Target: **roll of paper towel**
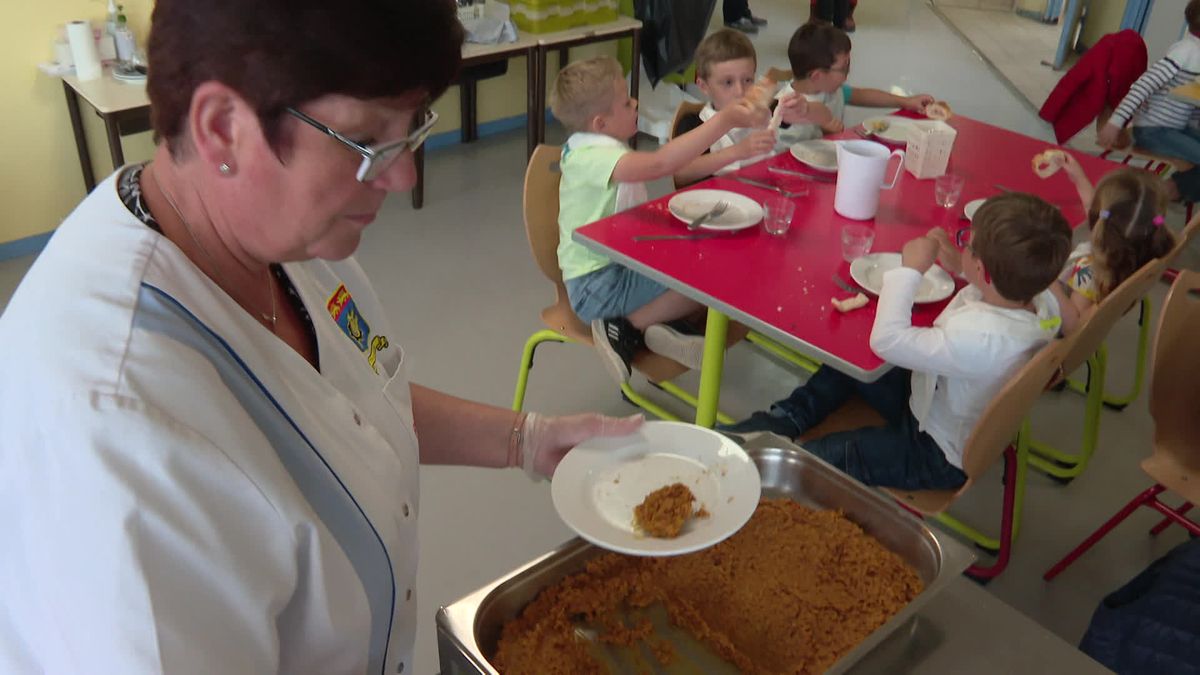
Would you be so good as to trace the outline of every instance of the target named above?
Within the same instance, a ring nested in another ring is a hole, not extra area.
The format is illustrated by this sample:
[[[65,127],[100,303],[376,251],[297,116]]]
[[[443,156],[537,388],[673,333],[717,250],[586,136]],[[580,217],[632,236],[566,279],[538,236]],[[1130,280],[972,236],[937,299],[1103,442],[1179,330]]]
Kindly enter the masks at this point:
[[[88,21],[72,21],[67,24],[67,34],[76,71],[77,78],[81,81],[98,79],[102,72],[100,59],[98,53],[92,28]]]

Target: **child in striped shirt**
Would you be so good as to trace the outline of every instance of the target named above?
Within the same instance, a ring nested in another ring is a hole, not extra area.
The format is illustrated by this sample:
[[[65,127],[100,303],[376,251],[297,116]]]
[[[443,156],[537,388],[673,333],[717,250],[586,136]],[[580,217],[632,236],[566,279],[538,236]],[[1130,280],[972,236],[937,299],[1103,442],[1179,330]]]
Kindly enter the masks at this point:
[[[1200,119],[1200,107],[1169,97],[1170,89],[1192,82],[1200,75],[1200,0],[1191,0],[1184,10],[1189,32],[1181,40],[1170,47],[1166,56],[1151,66],[1133,85],[1099,133],[1098,144],[1109,149],[1114,146],[1124,125],[1132,118],[1134,143],[1137,147],[1151,153],[1182,159],[1200,167],[1200,132],[1195,125]],[[1200,197],[1200,170],[1194,169],[1175,176],[1168,183],[1168,193],[1172,199],[1178,199],[1180,193],[1191,198]]]

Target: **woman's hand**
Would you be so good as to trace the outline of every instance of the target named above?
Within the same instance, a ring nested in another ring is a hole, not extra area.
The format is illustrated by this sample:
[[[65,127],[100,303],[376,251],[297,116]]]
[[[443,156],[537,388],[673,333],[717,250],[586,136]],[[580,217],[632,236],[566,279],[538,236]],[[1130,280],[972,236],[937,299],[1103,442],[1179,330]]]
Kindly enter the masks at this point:
[[[1106,123],[1101,129],[1097,135],[1097,145],[1106,149],[1111,149],[1116,145],[1122,128],[1115,125]]]
[[[594,413],[555,417],[529,413],[525,419],[522,429],[521,462],[525,473],[532,479],[551,478],[557,466],[568,451],[585,440],[600,436],[619,436],[634,433],[645,421],[639,413],[623,418],[609,417]]]

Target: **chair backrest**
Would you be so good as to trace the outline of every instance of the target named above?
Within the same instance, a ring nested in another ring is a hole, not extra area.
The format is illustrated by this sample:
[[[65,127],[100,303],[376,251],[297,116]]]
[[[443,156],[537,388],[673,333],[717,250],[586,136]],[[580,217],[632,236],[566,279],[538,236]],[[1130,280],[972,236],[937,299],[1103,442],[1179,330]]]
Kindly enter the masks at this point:
[[[696,115],[704,108],[705,103],[701,102],[693,102],[684,100],[680,103],[673,118],[670,129],[670,138],[674,139],[679,133],[680,122],[687,116]]]
[[[774,67],[770,67],[765,76],[777,83],[788,82],[792,81],[794,77],[793,71],[789,69],[782,69]]]
[[[1200,425],[1197,421],[1197,414],[1200,410],[1200,351],[1197,347],[1197,338],[1200,334],[1200,272],[1185,270],[1180,272],[1165,300],[1154,341],[1149,401],[1149,409],[1155,423],[1155,451],[1175,455],[1185,467],[1200,468]]]
[[[561,146],[539,144],[530,157],[525,176],[523,192],[523,210],[526,232],[532,253],[539,268],[545,277],[562,286],[562,275],[557,256],[557,249],[559,242],[558,214],[559,204],[559,184],[561,176],[558,164],[561,157]]]
[[[1072,372],[1086,362],[1088,358],[1098,350],[1115,324],[1131,307],[1145,296],[1165,271],[1169,256],[1151,260],[1112,291],[1088,313],[1084,316],[1081,324],[1073,334],[1064,339],[1068,349],[1063,365],[1065,373]]]
[[[1004,453],[1032,408],[1048,384],[1059,375],[1067,346],[1063,340],[1053,340],[1039,351],[1009,379],[988,405],[968,438],[964,448],[963,469],[968,476],[968,484],[982,476]]]

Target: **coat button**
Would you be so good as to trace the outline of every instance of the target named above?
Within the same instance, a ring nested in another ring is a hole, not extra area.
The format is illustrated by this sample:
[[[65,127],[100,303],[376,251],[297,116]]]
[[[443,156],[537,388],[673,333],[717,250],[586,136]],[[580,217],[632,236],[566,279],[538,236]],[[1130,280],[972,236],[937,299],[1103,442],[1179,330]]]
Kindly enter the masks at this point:
[[[403,662],[399,662],[396,669],[396,673],[401,673],[404,671],[405,665]]]
[[[408,505],[409,504],[405,503],[402,506],[402,510],[403,516],[407,518],[410,514],[410,510]]]
[[[361,426],[361,420],[360,416],[357,412],[353,412],[353,419],[355,424],[359,426]]]
[[[406,595],[405,600],[407,601],[411,601],[412,596],[412,592],[413,593],[411,588],[410,588],[406,590]]]

